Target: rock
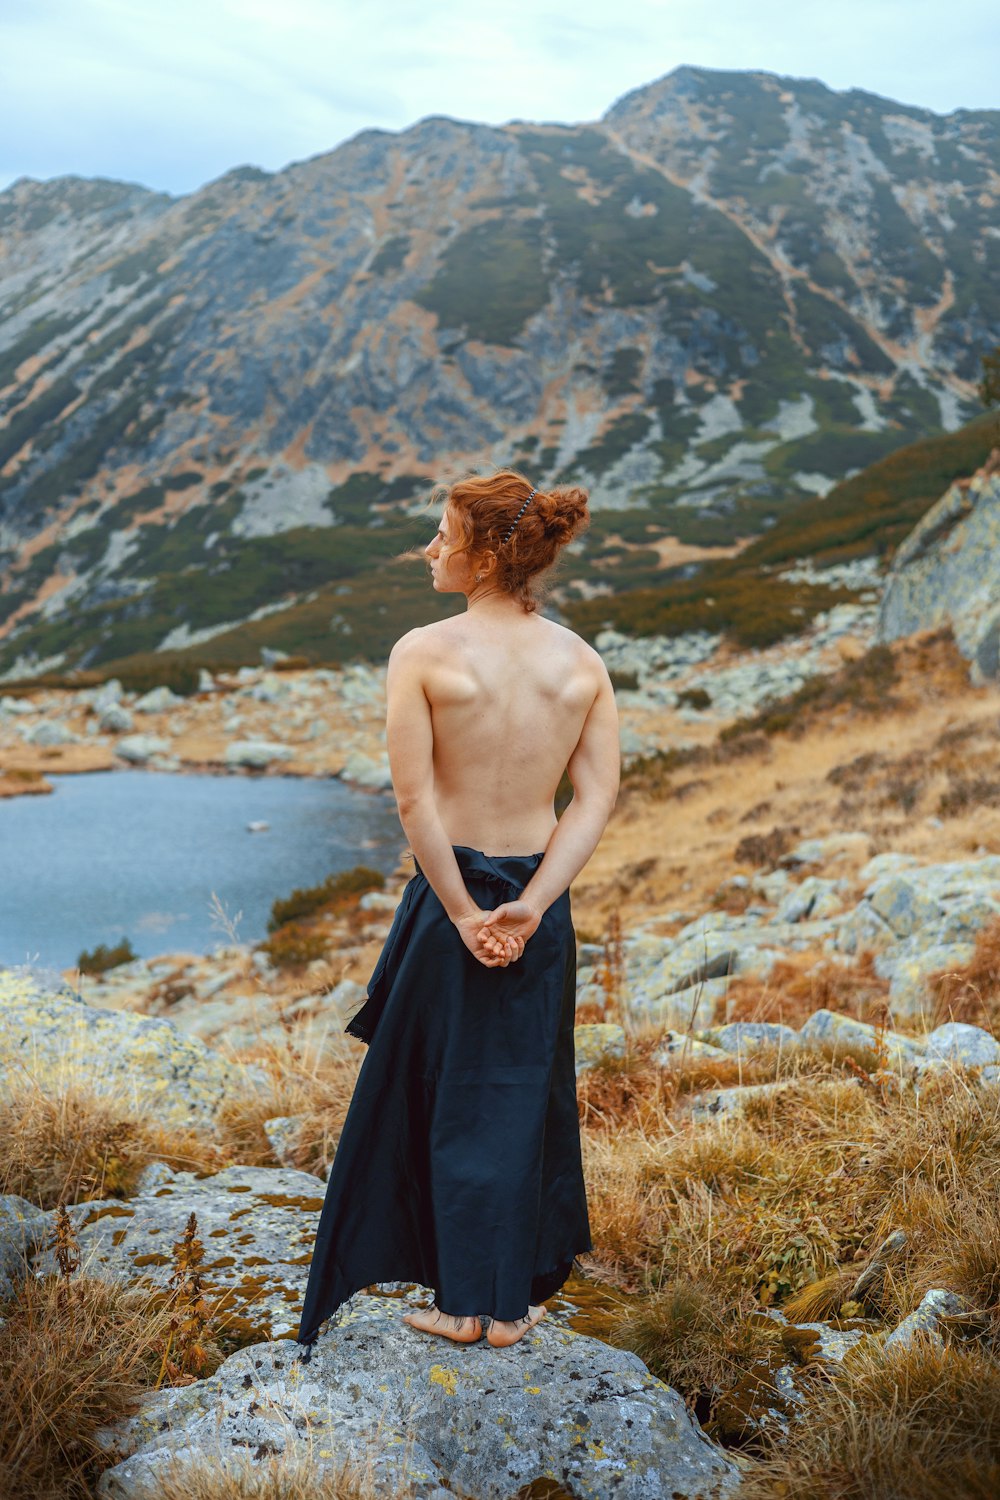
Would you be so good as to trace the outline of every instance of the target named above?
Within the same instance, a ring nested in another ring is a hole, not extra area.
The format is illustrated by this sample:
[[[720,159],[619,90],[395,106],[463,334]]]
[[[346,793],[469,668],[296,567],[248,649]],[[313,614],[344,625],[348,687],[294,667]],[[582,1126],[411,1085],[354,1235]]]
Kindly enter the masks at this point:
[[[43,1246],[48,1232],[48,1214],[29,1201],[17,1195],[0,1195],[0,1298],[9,1298],[15,1294],[23,1281],[32,1255]]]
[[[462,1347],[419,1334],[402,1323],[400,1300],[359,1294],[317,1341],[306,1365],[289,1341],[255,1345],[232,1355],[211,1378],[148,1398],[140,1412],[114,1429],[113,1438],[130,1456],[103,1474],[97,1491],[102,1500],[154,1500],[168,1454],[202,1468],[208,1463],[250,1468],[268,1453],[309,1456],[320,1469],[334,1469],[346,1453],[363,1462],[371,1454],[375,1493],[388,1493],[405,1479],[419,1498],[460,1494],[471,1500],[507,1500],[543,1475],[582,1500],[655,1500],[666,1495],[682,1500],[733,1493],[739,1475],[735,1465],[707,1439],[677,1393],[651,1376],[637,1356],[545,1322],[508,1351],[495,1351],[484,1341]]]
[[[872,844],[870,836],[860,832],[839,832],[823,837],[803,840],[780,859],[781,866],[790,867],[806,864],[826,864],[849,858],[866,858],[870,855]]]
[[[775,914],[775,920],[780,922],[797,923],[807,918],[817,918],[827,916],[839,911],[843,905],[841,893],[844,889],[844,882],[809,875],[799,885],[788,891],[781,901]]]
[[[959,649],[973,664],[973,678],[978,681],[997,679],[1000,671],[1000,474],[994,459],[969,480],[957,480],[925,514],[897,549],[884,590],[876,627],[878,641],[887,641],[945,624],[951,624]]]
[[[264,1121],[262,1127],[277,1161],[283,1166],[295,1168],[294,1150],[306,1118],[302,1116],[278,1116]]]
[[[761,1084],[736,1086],[714,1090],[710,1090],[691,1096],[690,1109],[692,1120],[706,1121],[721,1117],[736,1119],[743,1118],[748,1103],[766,1099],[785,1091],[794,1084],[791,1079]]]
[[[133,764],[145,764],[152,756],[169,751],[169,742],[161,737],[138,734],[119,739],[113,750],[117,756]]]
[[[40,747],[53,747],[79,743],[81,737],[72,731],[61,720],[43,720],[25,731],[23,737],[25,742]]]
[[[379,912],[394,913],[399,903],[398,897],[380,890],[372,890],[364,893],[360,898],[358,903],[360,910]]]
[[[896,938],[908,937],[918,929],[927,929],[940,919],[943,914],[940,905],[913,880],[901,874],[889,876],[875,882],[866,893],[870,906],[889,928]]]
[[[970,961],[975,950],[972,943],[934,943],[923,949],[902,952],[892,949],[879,953],[874,962],[875,972],[890,979],[889,999],[891,1010],[900,1016],[916,1017],[932,1006],[933,1000],[927,982],[928,976],[939,971],[957,971]]]
[[[266,1079],[259,1069],[228,1062],[196,1039],[181,1032],[171,1021],[125,1011],[102,1009],[88,1004],[63,981],[49,986],[27,968],[0,968],[0,1086],[16,1087],[27,1061],[34,1076],[41,1078],[62,1069],[105,1091],[154,1111],[160,1122],[210,1127],[223,1099],[259,1087]]]
[[[101,713],[99,719],[99,729],[103,732],[119,733],[131,731],[133,727],[133,717],[129,710],[119,703],[110,703]]]
[[[93,691],[90,697],[90,705],[94,713],[99,716],[110,706],[119,702],[123,695],[123,689],[121,681],[117,678],[111,678]]]
[[[161,1161],[150,1161],[140,1174],[136,1187],[136,1196],[150,1195],[166,1183],[172,1181],[177,1175],[177,1171],[166,1163]]]
[[[922,1057],[924,1050],[922,1044],[915,1039],[889,1030],[880,1030],[865,1022],[821,1008],[812,1014],[799,1030],[800,1042],[817,1046],[828,1045],[847,1049],[855,1047],[874,1052],[884,1049],[889,1065],[909,1064]]]
[[[942,1059],[971,1067],[990,1065],[1000,1063],[1000,1043],[987,1031],[977,1026],[959,1022],[949,1022],[938,1027],[927,1037],[926,1054],[929,1059]]]
[[[722,1049],[688,1035],[668,1031],[665,1035],[664,1044],[657,1052],[654,1057],[655,1062],[661,1067],[685,1065],[687,1062],[717,1060],[728,1061],[730,1056]]]
[[[143,713],[160,713],[184,703],[184,698],[173,693],[171,689],[164,684],[151,690],[136,700],[133,706],[136,712]]]
[[[734,1022],[711,1030],[704,1034],[706,1039],[728,1054],[743,1054],[763,1048],[779,1048],[786,1050],[799,1046],[799,1034],[792,1028],[784,1024],[759,1022]]]
[[[624,1029],[619,1025],[608,1023],[590,1023],[575,1026],[574,1037],[577,1076],[606,1059],[615,1059],[624,1057],[626,1040]]]
[[[917,1336],[922,1335],[938,1348],[945,1346],[940,1327],[943,1318],[960,1314],[967,1309],[967,1302],[957,1294],[945,1289],[932,1289],[926,1293],[917,1309],[899,1324],[885,1339],[883,1345],[883,1351],[906,1351],[912,1347]]]
[[[172,1246],[181,1238],[190,1214],[196,1214],[197,1233],[205,1252],[201,1267],[207,1300],[223,1297],[236,1316],[249,1318],[263,1339],[296,1330],[326,1186],[319,1178],[293,1169],[234,1166],[206,1177],[181,1171],[156,1188],[125,1201],[114,1199],[67,1205],[81,1249],[81,1264],[89,1273],[110,1280],[166,1286],[172,1269]],[[32,1262],[35,1272],[41,1274],[57,1269],[53,1251],[47,1249]]]
[[[387,753],[383,753],[376,758],[355,750],[348,755],[340,774],[341,778],[362,787],[379,790],[392,789],[392,780]]]
[[[291,760],[295,753],[293,748],[282,743],[263,741],[236,741],[227,746],[224,753],[224,761],[227,766],[242,766],[254,769],[264,769],[273,762]]]
[[[646,987],[638,986],[628,992],[628,1005],[630,1013],[647,1022],[686,1032],[710,1022],[718,1003],[725,1000],[729,987],[728,978],[706,980],[675,992],[653,998]]]

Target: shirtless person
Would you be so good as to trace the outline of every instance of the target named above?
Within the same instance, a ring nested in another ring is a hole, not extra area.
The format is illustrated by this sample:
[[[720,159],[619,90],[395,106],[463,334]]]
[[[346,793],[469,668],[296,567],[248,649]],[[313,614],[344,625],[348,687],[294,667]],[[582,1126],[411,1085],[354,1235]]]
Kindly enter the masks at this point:
[[[468,605],[463,614],[407,632],[391,651],[387,677],[387,745],[399,816],[415,857],[467,948],[487,967],[507,966],[520,958],[547,909],[569,886],[595,850],[617,798],[620,771],[619,728],[613,689],[601,656],[576,634],[539,614],[531,583],[586,520],[586,496],[578,489],[539,494],[518,475],[509,472],[460,482],[451,494],[435,536],[425,548],[436,591],[464,593]],[[544,859],[518,898],[487,912],[472,902],[451,845],[468,845],[495,856],[544,850]],[[406,1315],[410,1325],[466,1343],[481,1336],[478,1317],[452,1317],[433,1308]],[[487,1339],[497,1347],[514,1343],[544,1316],[544,1306],[532,1306],[518,1322],[491,1321]],[[496,546],[477,550],[475,540],[492,508],[504,523]],[[575,794],[560,819],[555,818],[554,797],[564,769],[568,770]],[[537,511],[511,551],[508,542],[531,503]]]

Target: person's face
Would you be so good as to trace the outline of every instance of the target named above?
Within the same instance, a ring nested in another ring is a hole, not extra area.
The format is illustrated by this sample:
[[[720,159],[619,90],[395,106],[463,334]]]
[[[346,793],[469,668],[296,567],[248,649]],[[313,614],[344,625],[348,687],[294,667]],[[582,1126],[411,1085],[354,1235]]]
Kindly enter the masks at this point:
[[[434,588],[441,592],[467,592],[473,586],[472,579],[474,569],[468,552],[455,553],[452,549],[459,542],[459,533],[446,507],[435,535],[424,550],[431,570]]]

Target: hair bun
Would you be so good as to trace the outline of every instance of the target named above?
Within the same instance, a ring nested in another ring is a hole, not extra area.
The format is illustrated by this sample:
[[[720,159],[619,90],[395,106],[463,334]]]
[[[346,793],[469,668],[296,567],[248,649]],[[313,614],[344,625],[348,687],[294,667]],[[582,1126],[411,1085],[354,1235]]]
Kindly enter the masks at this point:
[[[583,489],[575,486],[560,486],[550,491],[540,492],[535,503],[542,501],[539,510],[546,535],[552,538],[559,546],[563,546],[584,530],[590,522],[588,493]]]

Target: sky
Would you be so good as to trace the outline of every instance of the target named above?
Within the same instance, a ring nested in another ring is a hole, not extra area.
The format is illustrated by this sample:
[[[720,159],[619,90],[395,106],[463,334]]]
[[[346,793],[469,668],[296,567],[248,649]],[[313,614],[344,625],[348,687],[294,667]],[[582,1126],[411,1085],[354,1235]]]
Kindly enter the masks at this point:
[[[460,0],[158,0],[0,0],[0,190],[22,175],[43,179],[68,174],[119,178],[177,194],[189,192],[236,166],[250,163],[269,170],[329,150],[364,128],[402,129],[431,114],[499,124],[514,119],[573,123],[599,118],[621,95],[685,64],[710,68],[760,70],[820,80],[833,89],[859,88],[939,112],[1000,107],[1000,2],[990,0],[830,0],[826,5],[765,0],[495,0],[491,7]]]

